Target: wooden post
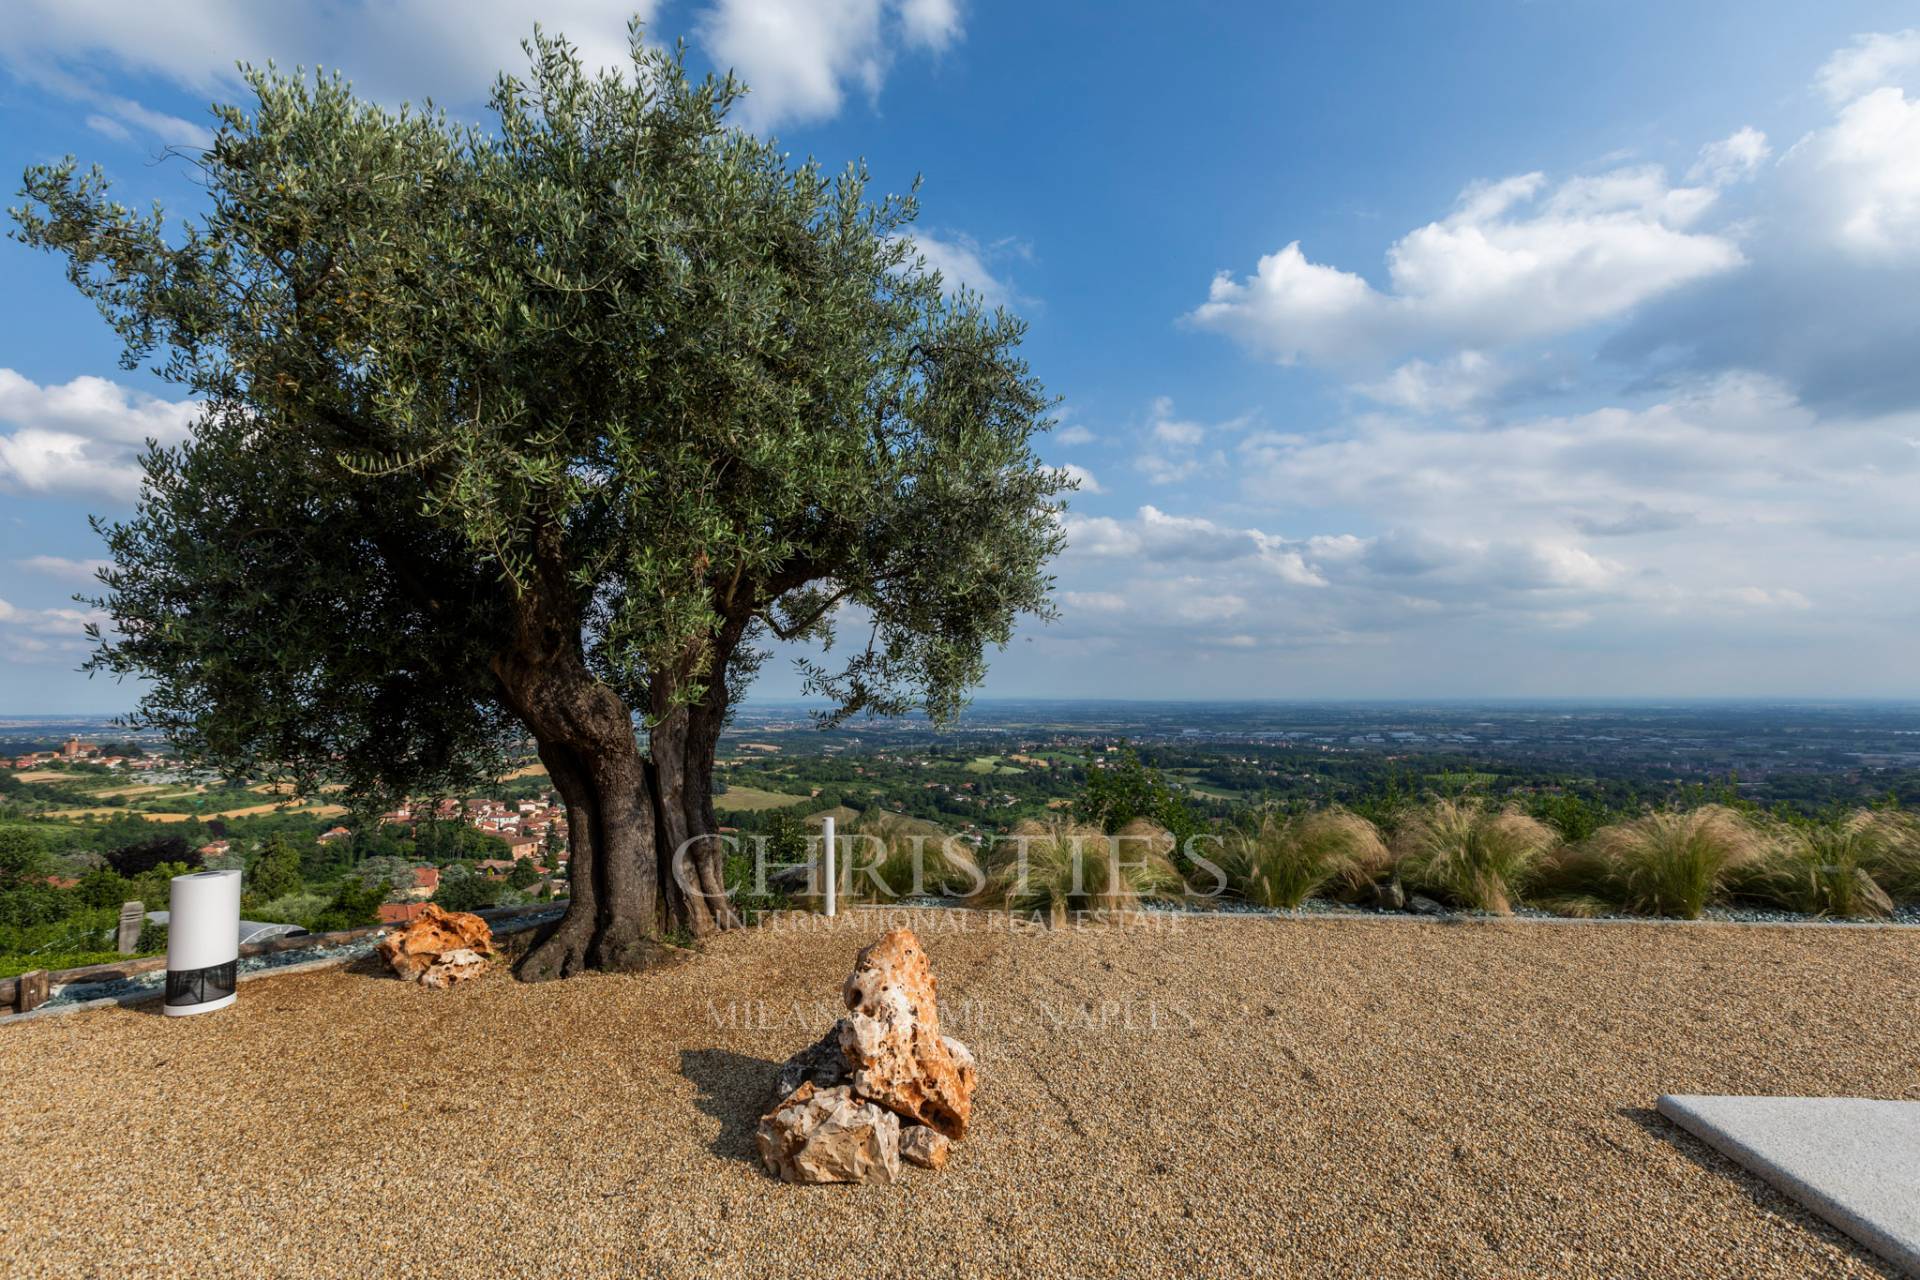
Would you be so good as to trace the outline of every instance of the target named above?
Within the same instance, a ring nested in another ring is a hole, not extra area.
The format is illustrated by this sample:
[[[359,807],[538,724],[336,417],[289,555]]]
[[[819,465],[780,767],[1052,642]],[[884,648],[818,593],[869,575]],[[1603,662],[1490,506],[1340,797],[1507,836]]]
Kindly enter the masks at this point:
[[[145,909],[142,902],[130,901],[122,904],[117,928],[116,949],[121,954],[134,954],[138,948],[138,939],[145,921]]]
[[[15,1012],[25,1013],[39,1007],[47,1001],[50,991],[49,975],[47,970],[34,970],[19,976],[15,994]]]

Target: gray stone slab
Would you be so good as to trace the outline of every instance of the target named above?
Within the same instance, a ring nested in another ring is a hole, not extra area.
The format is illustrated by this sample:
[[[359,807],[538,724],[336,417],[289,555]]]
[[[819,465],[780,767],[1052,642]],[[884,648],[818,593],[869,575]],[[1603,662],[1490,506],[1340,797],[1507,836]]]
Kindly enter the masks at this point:
[[[1920,1277],[1920,1102],[1846,1098],[1668,1095],[1657,1100],[1660,1113],[1912,1276]]]

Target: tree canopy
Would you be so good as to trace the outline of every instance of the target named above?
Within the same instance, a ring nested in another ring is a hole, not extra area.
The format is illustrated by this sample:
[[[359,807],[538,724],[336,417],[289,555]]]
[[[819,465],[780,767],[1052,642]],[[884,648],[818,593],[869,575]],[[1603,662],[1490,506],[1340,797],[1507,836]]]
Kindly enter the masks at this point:
[[[252,107],[223,106],[200,168],[207,208],[179,227],[114,202],[103,174],[67,162],[28,170],[15,236],[66,256],[70,279],[118,329],[129,365],[148,360],[204,403],[190,442],[149,451],[136,515],[101,527],[112,556],[99,603],[115,622],[91,661],[95,671],[149,678],[137,719],[226,770],[345,781],[356,793],[439,792],[490,774],[513,742],[531,734],[568,804],[572,837],[606,855],[585,911],[639,894],[621,913],[699,931],[727,922],[712,859],[696,860],[692,903],[655,875],[666,854],[715,828],[707,794],[719,725],[773,637],[813,643],[805,684],[841,714],[956,711],[1021,614],[1045,615],[1064,479],[1031,452],[1050,402],[1018,355],[1022,322],[947,289],[912,246],[913,193],[870,198],[862,166],[830,174],[724,122],[742,87],[730,79],[690,80],[679,56],[645,46],[636,28],[628,70],[589,73],[565,41],[535,33],[527,74],[497,80],[491,129],[362,101],[341,78],[248,70]],[[603,941],[594,957],[569,943],[560,970],[632,950]]]

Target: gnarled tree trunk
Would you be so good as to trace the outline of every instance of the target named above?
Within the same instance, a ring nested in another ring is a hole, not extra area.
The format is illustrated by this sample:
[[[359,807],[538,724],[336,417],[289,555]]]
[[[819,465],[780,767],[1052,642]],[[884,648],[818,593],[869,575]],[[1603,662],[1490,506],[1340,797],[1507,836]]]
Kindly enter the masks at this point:
[[[641,752],[626,702],[588,670],[579,647],[577,624],[522,622],[514,646],[494,659],[494,667],[505,701],[534,736],[542,762],[566,806],[570,855],[571,903],[557,927],[529,953],[518,971],[525,981],[564,977],[586,968],[624,970],[642,969],[660,958],[663,933],[702,937],[739,922],[725,895],[724,858],[710,797],[715,748],[728,703],[723,673],[714,675],[697,702],[675,704],[673,674],[656,677],[648,749]],[[735,643],[740,631],[730,627],[720,639]]]

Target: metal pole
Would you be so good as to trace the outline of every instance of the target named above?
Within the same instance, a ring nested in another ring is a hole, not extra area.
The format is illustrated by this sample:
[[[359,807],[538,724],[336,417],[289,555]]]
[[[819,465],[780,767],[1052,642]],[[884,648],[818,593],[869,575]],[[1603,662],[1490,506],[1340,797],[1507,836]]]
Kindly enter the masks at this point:
[[[830,918],[836,916],[837,869],[835,849],[836,839],[836,819],[830,815],[823,818],[823,835],[825,882],[825,915]]]

